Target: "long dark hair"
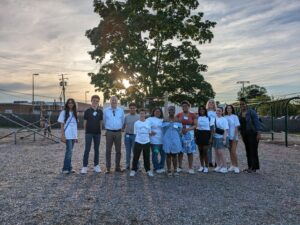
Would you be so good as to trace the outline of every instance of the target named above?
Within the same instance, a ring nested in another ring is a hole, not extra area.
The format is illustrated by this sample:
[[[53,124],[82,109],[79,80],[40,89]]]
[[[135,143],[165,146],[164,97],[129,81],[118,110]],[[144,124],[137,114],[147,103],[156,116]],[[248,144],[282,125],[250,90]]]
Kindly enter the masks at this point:
[[[205,112],[205,114],[203,114],[207,117],[208,117],[207,112],[207,110],[205,106],[204,105],[200,105],[198,108],[198,115],[201,116],[200,111],[202,108]]]
[[[68,100],[66,101],[64,109],[65,109],[65,118],[64,120],[65,124],[70,115],[70,110],[68,104],[71,100],[74,104],[73,109],[73,114],[76,120],[76,122],[78,121],[77,118],[77,109],[75,100],[72,98],[68,98],[70,99],[66,99]]]
[[[235,114],[235,110],[233,106],[234,105],[226,105],[225,110],[225,115],[228,115],[227,109],[229,108],[227,107],[231,107],[232,110],[232,114]]]
[[[152,112],[151,117],[154,117],[155,116],[154,113],[156,110],[159,110],[161,114],[160,119],[163,118],[163,112],[161,108],[157,107],[153,109]]]

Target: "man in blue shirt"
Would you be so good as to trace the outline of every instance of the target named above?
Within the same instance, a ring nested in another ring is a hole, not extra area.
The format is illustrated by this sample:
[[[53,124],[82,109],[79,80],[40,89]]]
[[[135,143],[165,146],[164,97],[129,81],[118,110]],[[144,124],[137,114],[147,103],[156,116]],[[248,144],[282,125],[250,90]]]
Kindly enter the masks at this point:
[[[121,145],[122,133],[121,133],[124,122],[124,110],[121,108],[117,106],[118,102],[118,100],[116,96],[112,96],[110,100],[111,106],[104,109],[104,116],[103,118],[104,126],[106,130],[106,169],[107,169],[106,173],[110,173],[111,169],[111,153],[112,147],[114,144],[116,152],[115,166],[115,170],[116,172],[120,172],[124,171],[122,170],[120,165],[121,157]]]

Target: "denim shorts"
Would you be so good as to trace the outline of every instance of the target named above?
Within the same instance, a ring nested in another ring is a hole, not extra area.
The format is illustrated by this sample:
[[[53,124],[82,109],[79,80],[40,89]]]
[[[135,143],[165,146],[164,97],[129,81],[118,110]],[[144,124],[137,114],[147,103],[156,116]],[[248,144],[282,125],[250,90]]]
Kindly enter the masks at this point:
[[[223,142],[223,138],[217,138],[213,137],[213,148],[216,149],[225,149],[225,146]]]

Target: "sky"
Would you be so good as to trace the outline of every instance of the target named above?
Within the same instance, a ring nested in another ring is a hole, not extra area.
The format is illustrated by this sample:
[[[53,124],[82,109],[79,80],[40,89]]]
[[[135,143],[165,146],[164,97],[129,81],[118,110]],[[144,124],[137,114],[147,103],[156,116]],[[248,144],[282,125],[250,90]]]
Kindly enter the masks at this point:
[[[67,79],[66,95],[82,102],[96,92],[87,74],[91,72],[97,72],[99,65],[92,61],[88,53],[93,47],[85,36],[85,31],[98,25],[100,17],[93,12],[93,0],[0,0],[0,102],[11,102],[15,100],[32,100],[32,74],[38,73],[38,76],[34,76],[35,100],[52,101],[58,101],[61,91],[59,80],[61,74],[66,74]],[[236,81],[250,81],[250,84],[255,84],[266,87],[269,95],[279,98],[300,94],[300,0],[199,0],[200,4],[199,10],[204,12],[204,18],[218,23],[213,30],[214,38],[211,43],[199,46],[202,55],[200,62],[208,66],[208,71],[202,74],[206,80],[211,83],[216,94],[216,101],[230,103],[236,100],[237,93],[241,87]]]

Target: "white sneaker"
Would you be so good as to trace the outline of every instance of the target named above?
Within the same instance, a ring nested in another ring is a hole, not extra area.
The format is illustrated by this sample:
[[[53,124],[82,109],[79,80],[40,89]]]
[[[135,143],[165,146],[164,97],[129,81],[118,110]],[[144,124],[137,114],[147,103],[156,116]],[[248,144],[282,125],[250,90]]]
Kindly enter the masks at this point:
[[[230,169],[229,167],[228,172],[233,172],[235,168],[234,166],[230,166]]]
[[[150,169],[148,172],[147,170],[147,174],[149,177],[153,177],[154,176],[152,171]]]
[[[228,171],[226,167],[223,167],[218,171],[222,173],[227,173]]]
[[[240,174],[240,169],[238,167],[234,167],[234,173],[238,174],[239,172]]]
[[[217,166],[214,170],[216,172],[220,172],[221,167]]]
[[[98,165],[94,167],[94,172],[99,173],[101,173],[102,172],[100,166]]]
[[[203,173],[208,173],[208,169],[209,168],[205,167],[204,166]]]
[[[136,174],[136,173],[133,169],[130,173],[130,177],[134,177]]]
[[[188,172],[190,174],[195,174],[194,169],[189,169]]]
[[[182,172],[182,169],[178,167],[176,170],[177,174],[178,173]]]
[[[176,171],[176,173],[175,171],[173,175],[175,176],[179,176],[179,172]]]
[[[87,174],[88,168],[86,167],[82,167],[81,172],[81,174]]]
[[[198,170],[198,172],[203,172],[204,168],[204,167],[201,166]]]
[[[160,174],[165,172],[165,170],[163,169],[159,169],[155,171],[157,172],[156,173]]]

